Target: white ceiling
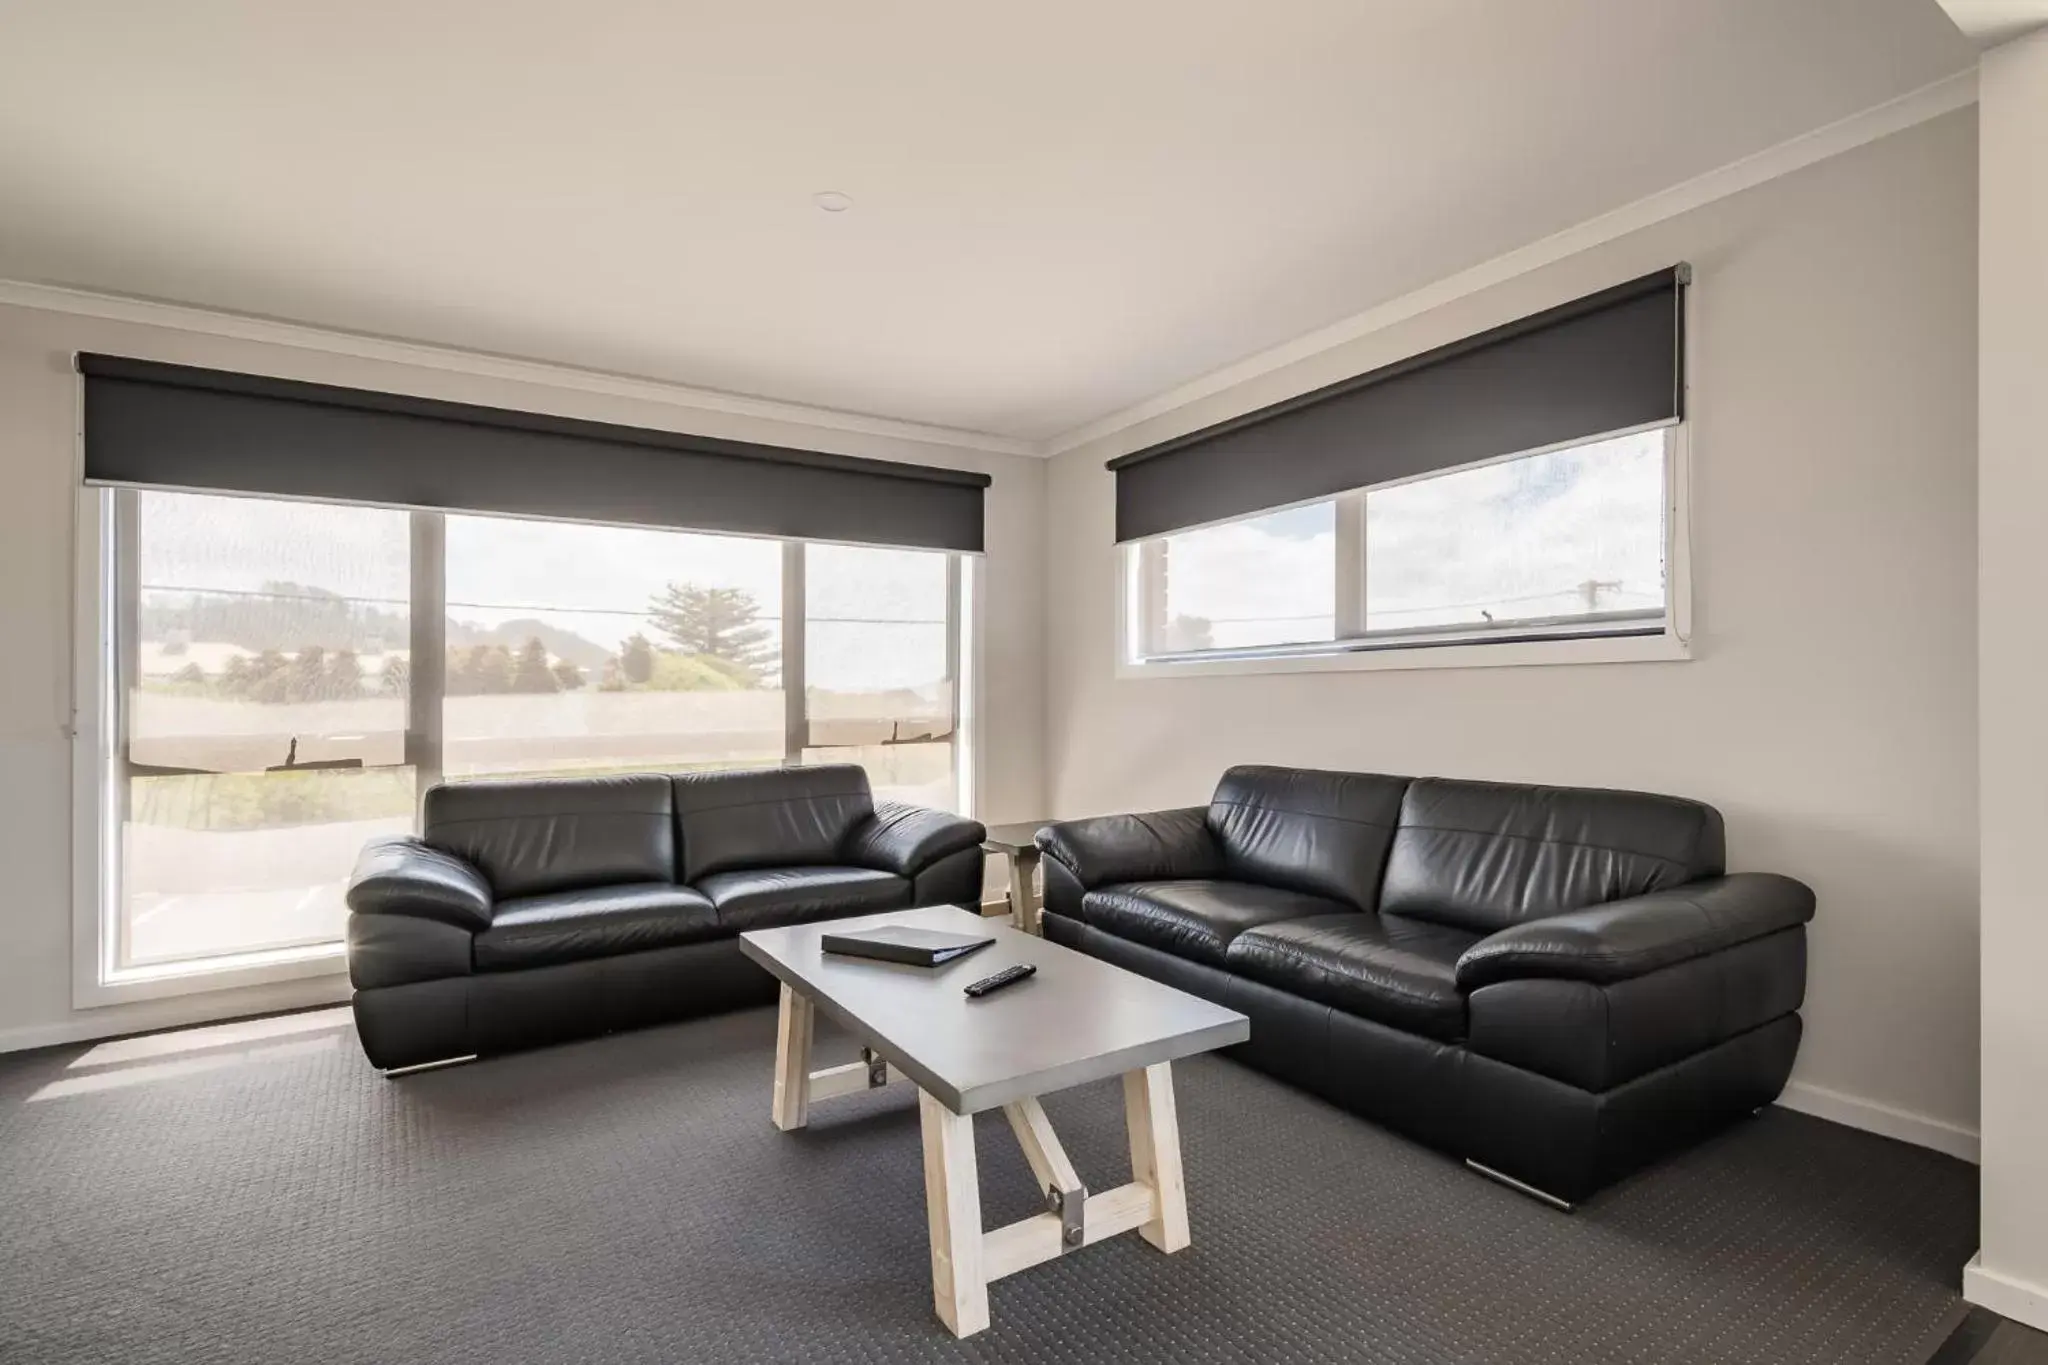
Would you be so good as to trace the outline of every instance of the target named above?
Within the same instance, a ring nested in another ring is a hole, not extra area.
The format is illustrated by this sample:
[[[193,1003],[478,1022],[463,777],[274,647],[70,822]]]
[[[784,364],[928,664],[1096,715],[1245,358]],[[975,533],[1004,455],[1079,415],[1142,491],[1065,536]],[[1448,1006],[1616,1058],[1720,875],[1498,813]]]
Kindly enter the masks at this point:
[[[0,277],[127,293],[1030,440],[1063,431],[1560,229],[1964,69],[1976,54],[1934,0],[1051,0],[1001,6],[962,0],[446,0],[326,4],[305,0],[5,0],[0,5]],[[811,202],[824,189],[852,195],[852,211],[827,215]]]

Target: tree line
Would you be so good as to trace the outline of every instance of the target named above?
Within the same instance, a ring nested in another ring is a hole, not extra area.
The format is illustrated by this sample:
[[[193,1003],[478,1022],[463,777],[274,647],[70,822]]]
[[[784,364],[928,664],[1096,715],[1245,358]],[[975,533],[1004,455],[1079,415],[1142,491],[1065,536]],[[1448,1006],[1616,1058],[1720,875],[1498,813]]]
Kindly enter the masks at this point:
[[[740,690],[765,686],[779,669],[780,648],[771,629],[759,624],[759,605],[743,590],[671,583],[650,601],[648,617],[664,643],[659,645],[642,632],[634,632],[606,662],[596,685],[600,691]],[[310,643],[290,652],[272,645],[230,659],[216,678],[195,662],[186,664],[171,679],[180,688],[260,703],[331,701],[410,694],[410,663],[404,655],[388,655],[374,677],[367,675],[357,651]],[[445,656],[445,689],[450,696],[559,693],[580,690],[591,683],[585,669],[567,658],[553,658],[537,634],[515,649],[505,644],[452,645]]]

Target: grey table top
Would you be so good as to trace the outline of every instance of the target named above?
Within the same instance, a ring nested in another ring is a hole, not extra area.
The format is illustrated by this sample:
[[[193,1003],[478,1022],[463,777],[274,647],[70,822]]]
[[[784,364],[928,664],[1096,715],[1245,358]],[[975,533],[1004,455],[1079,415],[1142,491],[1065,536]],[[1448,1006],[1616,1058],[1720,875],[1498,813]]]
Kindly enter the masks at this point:
[[[1249,1021],[1241,1014],[1042,939],[946,906],[746,932],[739,937],[745,954],[801,993],[955,1113],[969,1114],[1243,1041],[1249,1037]],[[822,934],[889,923],[991,937],[996,943],[934,969],[822,952]],[[1036,976],[975,1001],[963,996],[962,987],[1016,963],[1037,964]]]
[[[1034,847],[1035,834],[1041,827],[1056,822],[1048,820],[987,826],[983,847],[1004,851]]]

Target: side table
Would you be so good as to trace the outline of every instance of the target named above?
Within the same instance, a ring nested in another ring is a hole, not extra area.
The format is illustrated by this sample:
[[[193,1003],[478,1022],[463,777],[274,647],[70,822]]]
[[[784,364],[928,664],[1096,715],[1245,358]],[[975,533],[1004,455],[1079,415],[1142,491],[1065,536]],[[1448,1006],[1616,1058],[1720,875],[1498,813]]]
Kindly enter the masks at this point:
[[[1050,821],[1037,821],[989,826],[982,847],[987,851],[1005,856],[1008,862],[1009,896],[1013,925],[1021,931],[1036,936],[1041,935],[1040,910],[1036,884],[1040,855],[1034,841],[1036,832]]]

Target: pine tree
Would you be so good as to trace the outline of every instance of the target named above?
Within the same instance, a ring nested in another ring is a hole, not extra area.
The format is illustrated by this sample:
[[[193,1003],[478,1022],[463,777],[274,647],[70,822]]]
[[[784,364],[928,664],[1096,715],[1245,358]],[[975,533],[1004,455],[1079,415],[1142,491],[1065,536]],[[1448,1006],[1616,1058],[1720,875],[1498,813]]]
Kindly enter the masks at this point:
[[[252,700],[262,703],[278,703],[290,700],[290,661],[277,649],[265,649],[248,662],[248,677],[247,694]]]
[[[513,668],[511,656],[503,646],[479,645],[466,650],[452,650],[447,672],[447,688],[451,695],[495,695],[511,691]]]
[[[245,695],[254,680],[254,674],[249,656],[237,654],[228,659],[220,676],[219,685],[222,692],[231,696]]]
[[[322,646],[309,644],[300,649],[291,664],[287,673],[286,700],[297,702],[322,700],[327,694],[327,656]]]
[[[530,637],[520,650],[511,672],[510,690],[519,693],[553,693],[560,690],[560,681],[550,667],[547,650],[539,637]]]
[[[643,685],[651,680],[654,667],[654,657],[651,644],[643,634],[637,632],[623,643],[619,659],[620,672],[627,683]]]
[[[695,585],[671,583],[650,602],[649,614],[657,629],[682,653],[721,660],[733,665],[755,683],[778,666],[780,651],[772,630],[757,623],[760,609],[751,595],[735,587],[702,588]]]
[[[503,694],[512,690],[513,662],[509,649],[501,645],[484,645],[474,650],[474,672],[480,691],[485,694]]]
[[[341,648],[332,656],[327,665],[325,681],[325,696],[338,700],[352,700],[362,695],[363,673],[358,656],[353,649]]]

